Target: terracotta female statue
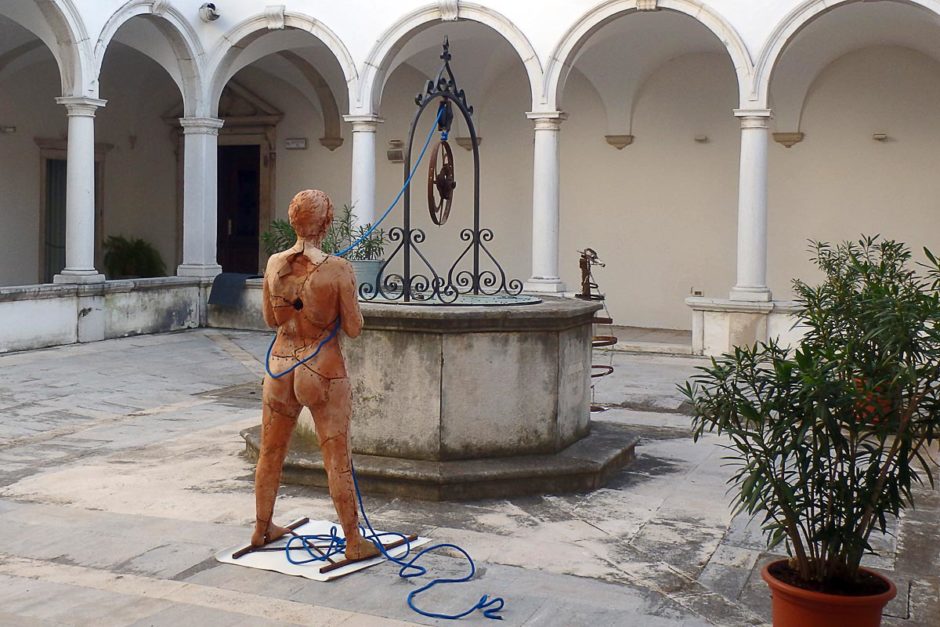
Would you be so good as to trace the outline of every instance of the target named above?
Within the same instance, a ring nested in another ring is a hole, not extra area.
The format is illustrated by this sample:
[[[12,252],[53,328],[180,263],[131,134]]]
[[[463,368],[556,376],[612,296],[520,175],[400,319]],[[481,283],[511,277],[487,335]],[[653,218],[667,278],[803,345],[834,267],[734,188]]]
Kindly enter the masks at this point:
[[[354,273],[347,261],[320,251],[319,246],[333,220],[333,204],[323,191],[305,189],[294,197],[289,208],[289,220],[298,237],[294,247],[270,257],[265,273],[263,287],[263,313],[266,323],[277,330],[263,387],[262,439],[255,480],[256,523],[251,545],[259,546],[283,536],[288,530],[272,523],[274,506],[290,438],[302,406],[309,407],[313,416],[328,479],[329,490],[346,539],[346,558],[361,559],[379,553],[374,545],[360,536],[357,505],[352,476],[349,426],[351,414],[351,390],[337,333],[339,329],[352,339],[360,334],[363,322],[358,303]],[[314,358],[298,366],[298,362],[315,353]],[[276,378],[271,376],[287,372],[294,365],[293,371]]]

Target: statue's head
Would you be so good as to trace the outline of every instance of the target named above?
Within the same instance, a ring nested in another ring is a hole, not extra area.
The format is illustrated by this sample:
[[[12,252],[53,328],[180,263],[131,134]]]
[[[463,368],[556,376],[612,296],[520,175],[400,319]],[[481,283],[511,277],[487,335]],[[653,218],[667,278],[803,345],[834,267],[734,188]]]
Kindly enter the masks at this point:
[[[334,211],[332,202],[327,194],[319,190],[305,190],[296,194],[290,204],[288,212],[289,221],[294,230],[300,238],[311,241],[318,246],[326,234],[333,220]]]

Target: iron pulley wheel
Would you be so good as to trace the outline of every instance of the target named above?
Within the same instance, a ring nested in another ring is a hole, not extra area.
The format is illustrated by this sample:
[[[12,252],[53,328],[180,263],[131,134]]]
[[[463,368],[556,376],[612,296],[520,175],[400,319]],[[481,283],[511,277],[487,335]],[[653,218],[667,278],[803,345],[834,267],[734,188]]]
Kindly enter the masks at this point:
[[[446,140],[439,140],[430,154],[430,160],[428,168],[428,208],[432,222],[437,225],[444,225],[448,219],[456,186],[453,152]]]

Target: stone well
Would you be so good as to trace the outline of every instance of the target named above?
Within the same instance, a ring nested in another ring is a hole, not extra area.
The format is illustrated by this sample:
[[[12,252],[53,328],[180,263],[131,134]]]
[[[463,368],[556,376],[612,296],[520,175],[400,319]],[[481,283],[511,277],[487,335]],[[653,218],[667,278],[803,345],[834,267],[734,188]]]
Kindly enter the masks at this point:
[[[587,490],[599,487],[608,476],[632,459],[635,440],[627,431],[608,425],[590,424],[590,390],[592,319],[599,305],[571,299],[547,298],[539,304],[493,307],[362,304],[365,327],[360,337],[343,345],[354,390],[352,444],[358,477],[364,491],[397,494],[426,499],[466,499]],[[286,482],[325,486],[326,481],[309,414],[304,412],[283,471]],[[257,455],[260,426],[243,432],[250,454]]]

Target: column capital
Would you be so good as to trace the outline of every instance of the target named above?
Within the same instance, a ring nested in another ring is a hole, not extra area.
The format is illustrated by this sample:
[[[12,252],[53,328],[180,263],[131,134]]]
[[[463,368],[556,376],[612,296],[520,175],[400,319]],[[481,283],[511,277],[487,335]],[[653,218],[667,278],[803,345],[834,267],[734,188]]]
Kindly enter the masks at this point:
[[[65,96],[56,98],[57,103],[63,105],[67,108],[67,114],[71,116],[94,117],[95,113],[98,108],[103,107],[107,104],[106,100],[95,98],[80,96]]]
[[[376,132],[377,126],[385,121],[384,118],[374,114],[351,114],[343,116],[344,121],[351,124],[353,132]]]
[[[178,119],[182,127],[184,134],[198,134],[217,135],[224,124],[224,120],[218,118],[206,117],[186,117]]]
[[[742,128],[769,128],[769,122],[772,117],[772,110],[768,109],[735,109],[734,114],[741,122]]]
[[[568,118],[567,112],[559,111],[539,111],[537,112],[527,112],[526,115],[527,118],[534,121],[536,130],[559,130],[561,123]]]

